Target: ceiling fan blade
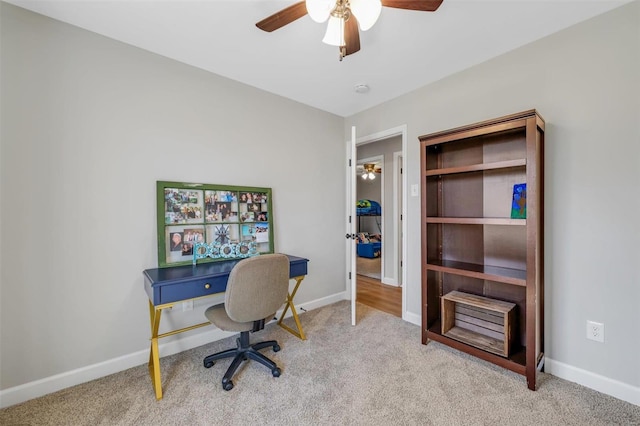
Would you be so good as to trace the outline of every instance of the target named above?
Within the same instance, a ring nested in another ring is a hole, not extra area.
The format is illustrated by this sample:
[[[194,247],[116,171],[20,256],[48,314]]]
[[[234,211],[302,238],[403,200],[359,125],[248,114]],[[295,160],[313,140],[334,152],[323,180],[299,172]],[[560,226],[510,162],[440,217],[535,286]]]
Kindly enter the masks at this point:
[[[305,1],[300,1],[256,23],[256,26],[260,29],[267,32],[271,32],[280,28],[298,19],[307,14],[307,11]]]
[[[414,10],[421,11],[427,11],[432,12],[437,10],[443,0],[382,0],[382,5],[388,7],[402,9]]]
[[[358,24],[355,17],[352,13],[349,18],[345,22],[344,26],[345,50],[345,56],[358,52],[360,49],[360,42]]]

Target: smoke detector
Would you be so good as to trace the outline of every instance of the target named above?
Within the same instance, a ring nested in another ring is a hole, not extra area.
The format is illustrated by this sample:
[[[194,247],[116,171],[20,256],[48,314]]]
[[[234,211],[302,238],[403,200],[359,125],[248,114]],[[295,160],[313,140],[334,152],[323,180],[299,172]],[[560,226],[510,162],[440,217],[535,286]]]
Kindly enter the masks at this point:
[[[363,83],[359,84],[356,84],[354,88],[355,92],[360,94],[367,93],[370,89],[368,85]]]

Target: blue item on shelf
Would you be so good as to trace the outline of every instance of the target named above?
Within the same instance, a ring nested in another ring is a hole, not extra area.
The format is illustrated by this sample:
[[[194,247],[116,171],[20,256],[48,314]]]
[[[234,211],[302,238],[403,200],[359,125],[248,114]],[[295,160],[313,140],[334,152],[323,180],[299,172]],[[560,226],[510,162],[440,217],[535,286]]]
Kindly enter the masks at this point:
[[[357,253],[359,257],[373,258],[380,257],[381,253],[381,242],[373,242],[371,243],[363,243],[357,244]]]
[[[357,215],[381,215],[381,206],[377,201],[371,200],[362,199],[357,201],[356,208],[357,206]]]

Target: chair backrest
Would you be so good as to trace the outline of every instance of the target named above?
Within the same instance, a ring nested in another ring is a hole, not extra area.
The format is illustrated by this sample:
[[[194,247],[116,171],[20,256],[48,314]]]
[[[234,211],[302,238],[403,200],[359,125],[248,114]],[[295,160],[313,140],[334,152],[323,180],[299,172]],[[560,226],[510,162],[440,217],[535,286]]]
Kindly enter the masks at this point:
[[[225,307],[227,314],[234,322],[248,322],[262,320],[273,314],[285,303],[289,284],[289,261],[287,256],[283,254],[266,254],[242,260],[236,264],[230,273],[225,294]]]

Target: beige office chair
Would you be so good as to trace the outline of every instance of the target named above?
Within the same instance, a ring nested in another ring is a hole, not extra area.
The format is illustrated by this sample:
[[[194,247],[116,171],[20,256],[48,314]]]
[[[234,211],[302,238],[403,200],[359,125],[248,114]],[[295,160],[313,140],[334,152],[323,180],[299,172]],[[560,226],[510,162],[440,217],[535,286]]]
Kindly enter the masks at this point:
[[[281,371],[274,362],[257,350],[272,346],[275,353],[281,349],[276,340],[262,342],[251,345],[249,341],[249,333],[263,329],[265,322],[274,318],[276,312],[284,303],[287,297],[289,281],[289,261],[287,256],[282,254],[268,254],[242,260],[236,264],[230,273],[226,289],[224,304],[211,306],[205,311],[205,315],[212,324],[225,331],[236,331],[241,333],[237,341],[237,347],[207,356],[203,361],[205,368],[213,367],[215,360],[230,357],[235,357],[222,379],[222,389],[231,390],[234,386],[231,379],[242,362],[248,359],[257,361],[271,369],[272,377],[280,377]]]

